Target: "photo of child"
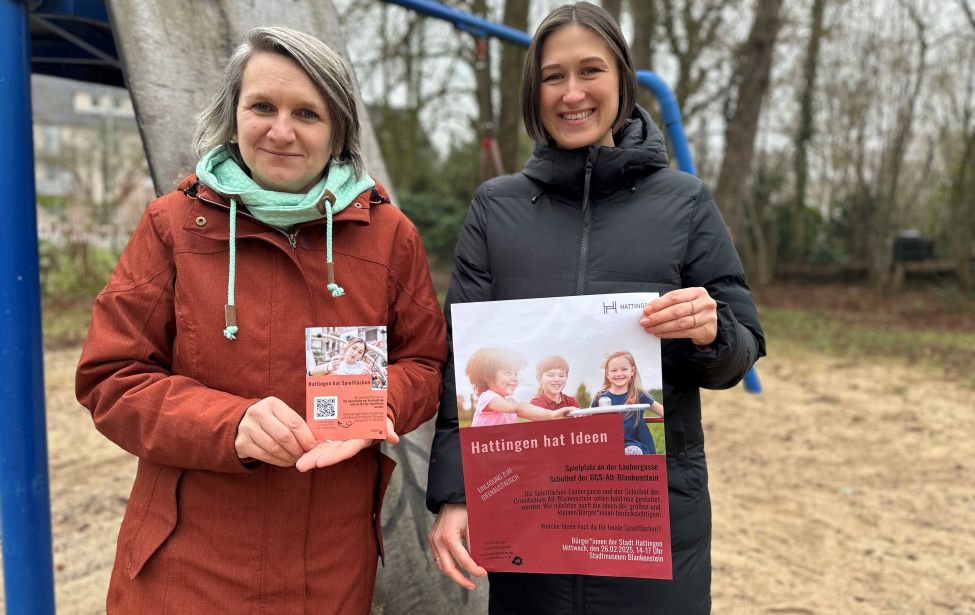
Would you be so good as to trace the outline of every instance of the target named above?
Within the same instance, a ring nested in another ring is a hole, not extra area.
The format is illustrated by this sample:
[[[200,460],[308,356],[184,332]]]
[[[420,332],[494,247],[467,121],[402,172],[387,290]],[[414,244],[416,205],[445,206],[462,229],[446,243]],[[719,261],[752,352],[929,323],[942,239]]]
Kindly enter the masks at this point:
[[[626,351],[616,351],[607,356],[604,365],[604,379],[603,388],[593,398],[591,407],[598,407],[603,404],[614,406],[630,404],[646,404],[650,406],[650,412],[659,417],[663,417],[664,407],[646,392],[643,388],[636,362],[631,353]],[[657,454],[653,437],[645,421],[643,409],[621,412],[624,426],[624,450],[626,454]]]
[[[386,370],[385,327],[321,327],[306,329],[306,371],[308,376],[337,375],[368,375],[372,381],[372,389],[386,389]]]
[[[550,410],[546,407],[540,407],[528,402],[519,402],[512,396],[518,387],[518,374],[525,365],[525,361],[519,354],[494,347],[476,349],[467,363],[465,372],[477,396],[471,427],[514,424],[521,418],[533,421],[559,419],[564,418],[568,408]]]
[[[539,394],[531,400],[531,404],[550,410],[555,410],[568,407],[580,408],[579,403],[574,397],[567,395],[563,392],[567,382],[569,371],[569,364],[563,357],[556,355],[551,355],[538,362],[536,370],[536,376],[540,390]]]
[[[322,375],[326,374],[345,375],[354,375],[370,373],[370,369],[362,359],[366,351],[366,345],[365,340],[359,337],[352,337],[347,340],[341,353],[332,357],[327,361],[314,367],[309,371],[309,375]]]
[[[643,307],[657,295],[651,293],[631,293],[615,295],[597,295],[452,304],[454,357],[453,382],[458,428],[505,425],[518,428],[521,421],[564,417],[579,421],[578,430],[590,430],[588,418],[610,414],[619,426],[612,436],[619,445],[620,454],[666,454],[660,339],[646,333],[638,322]],[[577,429],[560,423],[559,428]]]

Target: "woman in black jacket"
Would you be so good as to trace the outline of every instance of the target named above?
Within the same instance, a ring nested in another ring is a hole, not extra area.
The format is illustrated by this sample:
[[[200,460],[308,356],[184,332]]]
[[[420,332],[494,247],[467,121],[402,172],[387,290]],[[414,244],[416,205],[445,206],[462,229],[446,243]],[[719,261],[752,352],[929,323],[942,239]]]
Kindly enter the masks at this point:
[[[764,352],[764,338],[738,255],[708,190],[697,178],[669,168],[662,134],[643,110],[635,106],[635,76],[627,46],[617,23],[600,7],[583,2],[554,9],[540,25],[527,52],[523,84],[523,112],[527,130],[537,145],[523,172],[490,180],[477,190],[458,241],[447,305],[465,302],[654,290],[662,296],[648,305],[640,322],[648,333],[661,337],[673,569],[673,581],[575,575],[496,573],[490,574],[490,613],[526,613],[670,613],[689,614],[710,612],[710,501],[708,495],[699,388],[727,388],[736,384]],[[452,361],[446,367],[445,385],[430,459],[427,504],[438,516],[428,538],[440,571],[463,587],[475,587],[462,570],[479,577],[487,573],[472,560],[465,547],[467,521]]]

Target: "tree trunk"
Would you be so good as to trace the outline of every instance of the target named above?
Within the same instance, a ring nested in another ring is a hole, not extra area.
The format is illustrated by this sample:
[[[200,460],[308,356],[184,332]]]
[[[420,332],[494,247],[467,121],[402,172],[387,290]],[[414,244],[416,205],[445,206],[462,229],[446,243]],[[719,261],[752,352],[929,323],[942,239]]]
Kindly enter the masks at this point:
[[[490,71],[491,59],[489,38],[484,37],[476,39],[472,65],[474,70],[476,81],[476,97],[478,105],[478,120],[477,131],[482,145],[481,156],[481,176],[483,182],[499,174],[499,170],[495,168],[494,159],[496,127],[492,98],[492,91],[493,83]],[[486,0],[473,0],[472,12],[476,15],[483,18],[487,18],[487,7]]]
[[[800,262],[807,257],[810,242],[806,232],[806,194],[808,171],[808,148],[814,132],[814,103],[820,42],[822,38],[824,14],[826,0],[814,0],[811,12],[810,35],[803,66],[803,82],[800,97],[800,107],[795,144],[796,149],[794,158],[795,192],[791,218],[790,233],[791,261]]]
[[[602,4],[603,7],[619,24],[621,16],[622,0],[604,0]],[[644,0],[636,0],[640,2]]]
[[[881,195],[870,210],[869,225],[871,230],[866,239],[869,247],[870,275],[875,287],[884,288],[890,283],[892,272],[892,254],[893,240],[898,222],[900,180],[906,154],[913,130],[915,115],[926,71],[927,43],[925,33],[926,27],[919,14],[909,6],[902,2],[916,28],[918,41],[917,65],[913,83],[905,84],[905,98],[897,114],[896,131],[885,149],[881,163],[877,192]]]
[[[634,66],[637,70],[653,70],[653,47],[657,26],[657,11],[656,0],[639,0],[631,3],[631,10],[634,23],[634,34],[631,49]],[[647,109],[651,109],[656,101],[653,95],[648,89],[640,87],[637,94],[637,103]]]
[[[780,24],[779,16],[782,0],[757,0],[755,18],[747,41],[739,58],[741,79],[737,94],[737,103],[726,132],[726,146],[715,195],[716,200],[722,210],[733,238],[744,249],[746,257],[757,250],[748,250],[750,245],[745,226],[745,202],[751,170],[758,124],[764,98],[769,87],[773,50]],[[746,266],[750,261],[754,266],[754,259],[746,259]]]
[[[975,189],[975,129],[968,131],[967,127],[971,124],[971,111],[965,114],[965,122],[966,136],[962,156],[953,178],[950,206],[951,227],[949,231],[950,244],[955,262],[956,275],[962,287],[970,291],[975,285],[975,272],[971,269],[975,255],[975,200],[971,196]],[[975,14],[967,0],[957,0],[974,32],[975,34]]]
[[[514,173],[521,169],[524,163],[519,154],[519,140],[524,131],[521,126],[522,121],[521,98],[521,81],[525,52],[520,46],[505,43],[501,52],[500,92],[501,96],[499,124],[497,136],[503,168],[506,173]],[[518,30],[524,31],[528,29],[528,14],[529,2],[522,0],[505,0],[503,23]]]
[[[949,241],[955,264],[955,269],[960,285],[967,290],[973,288],[973,273],[972,269],[973,249],[973,238],[975,238],[975,213],[973,204],[972,191],[975,187],[975,129],[966,134],[963,152],[956,171],[951,179],[952,186],[950,198],[950,216]]]

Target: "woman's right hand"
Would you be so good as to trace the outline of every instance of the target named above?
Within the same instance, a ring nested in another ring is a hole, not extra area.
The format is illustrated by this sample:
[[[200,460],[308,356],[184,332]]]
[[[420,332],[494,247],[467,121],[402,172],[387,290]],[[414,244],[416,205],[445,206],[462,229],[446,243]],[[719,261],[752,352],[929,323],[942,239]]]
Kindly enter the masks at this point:
[[[469,543],[467,504],[443,504],[435,521],[428,533],[428,541],[434,560],[442,574],[462,587],[471,590],[476,588],[474,582],[463,573],[460,567],[472,576],[483,577],[487,575],[487,571],[475,563],[465,545]]]
[[[294,466],[297,460],[306,452],[315,447],[316,443],[313,435],[305,420],[285,403],[274,397],[266,397],[248,408],[238,426],[235,446],[238,457],[242,460],[257,460],[283,467]]]

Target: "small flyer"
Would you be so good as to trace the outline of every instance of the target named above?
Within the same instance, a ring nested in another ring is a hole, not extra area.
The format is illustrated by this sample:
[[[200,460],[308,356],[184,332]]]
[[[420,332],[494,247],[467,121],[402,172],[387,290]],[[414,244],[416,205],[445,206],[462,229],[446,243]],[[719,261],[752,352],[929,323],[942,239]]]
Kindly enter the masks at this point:
[[[317,440],[386,439],[387,348],[385,326],[346,326],[342,327],[314,327],[305,329],[306,350],[306,420]]]
[[[457,400],[472,557],[488,571],[577,574],[672,579],[672,575],[660,341],[638,326],[642,309],[657,293],[629,293],[458,304],[451,306]]]

